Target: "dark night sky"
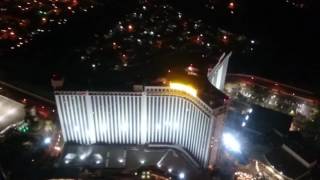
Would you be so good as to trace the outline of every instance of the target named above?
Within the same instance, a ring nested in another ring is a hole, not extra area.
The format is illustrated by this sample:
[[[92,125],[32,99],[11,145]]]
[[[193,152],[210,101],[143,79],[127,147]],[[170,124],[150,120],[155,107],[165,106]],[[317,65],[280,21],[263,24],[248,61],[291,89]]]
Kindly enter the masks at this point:
[[[317,7],[313,1],[307,1],[309,6],[303,9],[292,7],[283,0],[254,1],[256,0],[240,0],[237,7],[236,15],[232,15],[226,16],[219,6],[216,14],[201,10],[196,11],[194,1],[184,6],[195,16],[199,15],[207,20],[207,22],[215,24],[228,30],[235,33],[244,34],[248,37],[258,41],[258,45],[251,55],[244,55],[237,53],[232,57],[229,68],[230,72],[235,72],[253,74],[268,78],[277,81],[316,92],[320,95],[320,65],[317,54],[318,50],[318,40],[320,36],[320,29],[316,22],[318,22],[320,17],[317,11]],[[201,16],[199,12],[202,12]]]
[[[301,9],[286,7],[282,1],[268,1],[268,3],[264,3],[256,1],[249,1],[245,14],[245,29],[247,30],[249,37],[252,33],[252,36],[260,41],[260,44],[256,52],[250,57],[241,57],[233,59],[234,66],[232,68],[236,71],[247,71],[300,87],[313,90],[319,92],[320,64],[316,55],[317,50],[316,39],[319,38],[319,27],[316,23],[319,17],[316,13],[316,10],[311,8]]]

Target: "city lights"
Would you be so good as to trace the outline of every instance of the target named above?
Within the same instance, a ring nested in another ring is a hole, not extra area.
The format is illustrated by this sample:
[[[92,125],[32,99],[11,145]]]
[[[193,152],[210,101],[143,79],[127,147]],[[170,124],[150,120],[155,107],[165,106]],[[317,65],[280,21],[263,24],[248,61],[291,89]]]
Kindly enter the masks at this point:
[[[23,44],[31,40],[33,36],[43,32],[50,31],[53,24],[52,22],[57,22],[57,24],[64,24],[68,21],[67,18],[70,18],[69,11],[73,14],[77,11],[82,11],[86,12],[86,9],[83,7],[93,7],[94,1],[89,0],[85,0],[80,3],[73,3],[72,6],[69,6],[70,1],[60,1],[56,0],[44,1],[30,0],[32,1],[7,1],[9,2],[4,1],[1,5],[0,12],[5,11],[6,15],[1,18],[2,28],[0,32],[0,40],[9,40],[8,47],[13,50],[17,47],[22,47]]]
[[[198,2],[143,0],[133,2],[88,0],[3,0],[0,4],[1,19],[0,36],[0,56],[4,58],[0,74],[5,76],[0,82],[0,97],[13,99],[15,105],[0,101],[0,137],[5,151],[0,162],[8,178],[25,179],[54,175],[76,177],[103,179],[109,178],[120,179],[197,179],[201,180],[219,178],[243,180],[274,179],[295,179],[291,176],[291,168],[297,171],[292,173],[298,177],[298,167],[309,172],[304,175],[312,176],[318,161],[311,162],[311,147],[317,143],[314,137],[320,103],[320,98],[302,87],[293,87],[284,83],[290,82],[294,85],[303,82],[302,74],[306,74],[306,80],[315,80],[317,76],[311,73],[315,69],[302,69],[303,64],[309,68],[313,65],[301,58],[314,60],[313,46],[314,36],[312,26],[317,19],[312,17],[300,24],[293,24],[301,21],[300,13],[285,7],[305,0],[281,0],[289,3],[265,2],[245,2],[233,0],[222,1],[208,0]],[[48,175],[36,170],[46,170],[51,167],[55,169]],[[266,79],[257,75],[275,78],[278,82]],[[290,59],[290,63],[280,62],[282,58]],[[293,142],[307,138],[308,143]],[[24,164],[32,166],[26,169],[20,167]],[[258,21],[246,21],[254,16]],[[292,60],[300,60],[298,66]],[[303,52],[304,48],[312,53]],[[2,131],[10,126],[10,130]],[[310,32],[305,29],[312,27]]]
[[[254,179],[253,175],[252,175],[244,172],[239,171],[235,172],[234,176],[235,175],[237,178],[237,180],[254,180]]]
[[[173,89],[177,90],[182,91],[191,95],[195,97],[197,96],[197,90],[195,89],[191,86],[179,83],[172,82],[171,81],[169,86],[172,90]]]

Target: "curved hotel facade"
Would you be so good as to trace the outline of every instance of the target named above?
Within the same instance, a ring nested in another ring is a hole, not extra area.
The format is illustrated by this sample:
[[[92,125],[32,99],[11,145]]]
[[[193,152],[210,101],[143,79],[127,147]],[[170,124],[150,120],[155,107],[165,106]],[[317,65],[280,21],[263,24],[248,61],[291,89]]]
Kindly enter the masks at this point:
[[[198,97],[191,93],[175,87],[153,86],[146,86],[143,91],[137,92],[86,92],[80,91],[76,92],[64,91],[56,92],[55,96],[57,104],[63,135],[66,142],[73,142],[81,144],[92,144],[96,143],[117,144],[172,144],[181,146],[193,155],[203,167],[208,166],[210,155],[210,150],[213,145],[213,141],[215,121],[212,109]]]

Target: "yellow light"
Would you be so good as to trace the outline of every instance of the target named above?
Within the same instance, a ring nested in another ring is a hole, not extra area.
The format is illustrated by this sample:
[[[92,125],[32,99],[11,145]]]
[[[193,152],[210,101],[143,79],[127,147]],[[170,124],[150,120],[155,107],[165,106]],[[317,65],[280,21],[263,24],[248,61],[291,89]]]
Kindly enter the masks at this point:
[[[191,86],[179,83],[171,82],[170,81],[170,85],[169,85],[171,89],[173,89],[177,90],[182,91],[191,95],[195,97],[197,96],[197,90],[195,89]]]

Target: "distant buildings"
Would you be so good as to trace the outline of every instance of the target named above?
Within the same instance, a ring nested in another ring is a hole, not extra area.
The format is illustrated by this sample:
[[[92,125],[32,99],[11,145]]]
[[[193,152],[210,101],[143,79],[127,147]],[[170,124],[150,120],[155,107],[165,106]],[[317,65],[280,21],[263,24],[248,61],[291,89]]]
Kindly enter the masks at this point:
[[[256,104],[261,106],[267,108],[284,113],[290,115],[294,117],[294,121],[292,125],[291,130],[300,130],[302,123],[307,120],[313,121],[315,117],[319,112],[318,108],[320,104],[319,99],[311,92],[297,88],[287,85],[279,83],[263,78],[251,75],[239,74],[228,74],[226,79],[225,90],[226,94],[233,98],[244,102]]]

